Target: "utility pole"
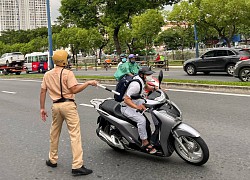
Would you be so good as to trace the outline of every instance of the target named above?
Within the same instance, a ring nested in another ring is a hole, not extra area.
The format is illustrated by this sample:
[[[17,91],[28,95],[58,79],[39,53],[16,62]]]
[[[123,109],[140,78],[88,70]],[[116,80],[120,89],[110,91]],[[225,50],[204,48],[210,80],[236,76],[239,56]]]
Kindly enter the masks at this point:
[[[47,13],[48,29],[48,36],[49,52],[49,69],[53,69],[54,68],[54,64],[52,60],[53,51],[52,44],[52,36],[51,25],[50,10],[50,1],[48,0],[46,0],[47,6]]]

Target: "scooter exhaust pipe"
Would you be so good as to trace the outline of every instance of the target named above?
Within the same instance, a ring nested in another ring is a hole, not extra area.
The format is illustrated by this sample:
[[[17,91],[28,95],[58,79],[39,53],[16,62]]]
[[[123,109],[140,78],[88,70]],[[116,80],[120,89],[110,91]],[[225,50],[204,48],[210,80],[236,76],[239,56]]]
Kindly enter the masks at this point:
[[[107,143],[112,146],[116,147],[120,149],[125,149],[123,145],[118,138],[117,138],[113,135],[110,136],[100,129],[97,129],[96,132],[98,136],[99,137]]]

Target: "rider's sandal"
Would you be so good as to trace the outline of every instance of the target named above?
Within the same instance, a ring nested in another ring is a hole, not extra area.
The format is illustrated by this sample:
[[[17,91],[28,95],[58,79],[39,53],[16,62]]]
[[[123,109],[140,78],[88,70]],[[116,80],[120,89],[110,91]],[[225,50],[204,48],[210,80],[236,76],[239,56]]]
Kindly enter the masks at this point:
[[[149,142],[147,145],[143,146],[142,147],[150,154],[154,154],[158,151],[153,147],[153,144],[152,146]],[[150,146],[151,146],[151,147],[150,148]]]

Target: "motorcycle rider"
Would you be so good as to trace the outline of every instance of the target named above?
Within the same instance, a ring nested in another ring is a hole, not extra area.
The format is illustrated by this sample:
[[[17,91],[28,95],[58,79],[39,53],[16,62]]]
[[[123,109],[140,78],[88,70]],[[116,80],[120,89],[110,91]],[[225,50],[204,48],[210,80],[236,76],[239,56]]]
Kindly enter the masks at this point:
[[[136,56],[134,54],[130,54],[128,57],[129,61],[127,61],[125,54],[121,54],[121,56],[122,64],[119,65],[116,72],[115,72],[114,76],[117,81],[119,81],[122,77],[127,76],[133,76],[137,74],[138,74],[139,68],[140,68],[138,64],[135,61]]]
[[[134,54],[130,54],[128,57],[129,61],[128,63],[129,67],[129,72],[133,75],[134,75],[138,74],[140,67],[136,61],[136,56]]]
[[[40,102],[40,113],[41,117],[44,122],[46,121],[47,113],[45,109],[46,92],[48,90],[50,98],[53,100],[52,111],[52,118],[53,118],[50,130],[50,145],[49,158],[46,162],[46,165],[52,167],[57,167],[58,153],[58,149],[59,139],[62,127],[63,121],[65,120],[67,125],[68,131],[70,135],[72,152],[73,157],[72,166],[72,173],[74,176],[85,175],[92,173],[92,170],[88,169],[84,167],[81,135],[80,126],[80,121],[75,101],[75,94],[80,92],[90,85],[95,86],[97,85],[97,81],[93,80],[88,81],[79,85],[72,71],[65,68],[68,64],[68,53],[64,50],[56,50],[52,58],[56,67],[49,71],[45,74],[41,85]]]
[[[120,61],[117,66],[118,69],[120,65],[128,61],[127,60],[127,59],[125,54],[120,54]]]
[[[118,82],[123,76],[128,75],[130,74],[129,70],[129,66],[127,62],[127,59],[125,54],[121,54],[120,56],[121,62],[118,64],[116,72],[115,71],[114,75],[115,78]]]
[[[124,100],[121,104],[121,110],[122,114],[129,118],[137,123],[138,131],[140,138],[142,142],[142,146],[148,153],[153,154],[157,152],[155,148],[149,143],[146,128],[146,119],[140,111],[146,110],[146,108],[143,104],[144,101],[141,99],[133,100],[131,99],[131,95],[136,94],[138,93],[142,95],[143,93],[143,89],[141,93],[140,90],[139,82],[135,81],[134,81],[129,84],[129,85],[125,94],[123,98]],[[134,77],[134,79],[139,79],[142,85],[142,89],[147,88],[149,88],[146,83],[148,78],[154,73],[154,71],[152,71],[150,67],[142,67],[139,71],[137,76]]]

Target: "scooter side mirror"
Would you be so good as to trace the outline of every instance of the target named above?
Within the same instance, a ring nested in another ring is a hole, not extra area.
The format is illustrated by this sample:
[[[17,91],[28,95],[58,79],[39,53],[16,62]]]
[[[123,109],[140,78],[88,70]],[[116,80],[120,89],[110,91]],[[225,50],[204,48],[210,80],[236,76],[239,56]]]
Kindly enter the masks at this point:
[[[163,79],[163,71],[161,69],[158,76],[159,84],[159,88],[160,90],[160,86]]]

